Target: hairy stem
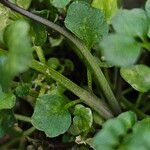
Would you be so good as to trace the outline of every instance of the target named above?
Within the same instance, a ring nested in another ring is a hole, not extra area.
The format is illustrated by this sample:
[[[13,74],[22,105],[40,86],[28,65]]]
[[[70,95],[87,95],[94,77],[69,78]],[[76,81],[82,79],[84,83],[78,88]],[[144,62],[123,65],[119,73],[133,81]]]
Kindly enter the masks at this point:
[[[33,50],[34,48],[40,61],[45,64],[46,62],[46,61],[42,48],[39,46],[35,46],[34,45]]]
[[[90,93],[84,89],[77,85],[73,82],[56,71],[42,63],[35,60],[34,60],[31,65],[30,67],[35,70],[41,73],[42,73],[48,77],[52,78],[53,79],[59,83],[70,91],[76,95],[81,99],[85,102],[84,103],[88,105],[99,114],[106,119],[113,117],[110,111],[104,102],[98,98],[94,95]]]
[[[0,0],[1,3],[15,11],[34,20],[43,24],[48,27],[49,27],[58,32],[67,38],[79,49],[81,54],[84,56],[86,63],[86,65],[90,67],[93,72],[96,79],[104,93],[108,101],[108,102],[115,113],[117,114],[121,112],[121,110],[117,100],[116,99],[105,77],[102,71],[98,65],[96,61],[86,46],[82,43],[81,42],[78,38],[74,37],[71,33],[67,32],[66,30],[50,21],[36,15],[17,6],[6,0]]]
[[[35,60],[34,59],[32,63],[29,67],[45,75],[49,78],[51,78],[59,83],[67,89],[73,93],[81,99],[83,100],[83,102],[89,106],[94,110],[100,115],[104,118],[107,119],[113,117],[112,113],[107,106],[107,104],[103,102],[102,101],[102,100],[97,97],[93,94],[84,89],[77,85],[73,82],[58,72],[44,64]],[[0,49],[0,53],[5,54],[7,54],[7,52],[3,50],[1,51]]]

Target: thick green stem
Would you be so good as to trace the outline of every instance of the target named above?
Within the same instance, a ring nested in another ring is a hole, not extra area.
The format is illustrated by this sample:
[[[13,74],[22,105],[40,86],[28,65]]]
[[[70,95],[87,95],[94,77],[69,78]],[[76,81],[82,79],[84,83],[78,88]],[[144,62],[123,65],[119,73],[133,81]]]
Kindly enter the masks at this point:
[[[53,79],[59,83],[70,91],[76,95],[81,99],[85,102],[84,103],[88,105],[100,115],[104,118],[107,119],[113,116],[111,112],[105,103],[97,97],[91,93],[90,93],[84,89],[77,85],[76,84],[53,69],[49,67],[45,64],[42,63],[35,60],[33,60],[32,64],[29,66],[33,69],[41,73],[42,73],[48,77],[52,78]],[[0,50],[3,54],[4,54],[8,53],[6,51],[2,51]]]
[[[113,117],[110,111],[104,102],[98,98],[94,95],[85,90],[77,85],[73,82],[56,71],[42,63],[35,60],[34,60],[31,65],[30,67],[33,69],[42,73],[48,77],[50,77],[56,81],[61,84],[70,91],[76,95],[81,99],[85,102],[84,103],[88,105],[93,109],[99,114],[106,119]]]
[[[117,113],[117,114],[121,112],[120,107],[117,100],[116,99],[108,83],[108,82],[105,77],[102,71],[94,58],[89,51],[85,45],[84,45],[78,40],[73,37],[75,39],[71,39],[71,40],[80,50],[82,54],[85,58],[87,64],[93,72],[96,79],[104,93],[108,101],[108,102],[113,110],[113,111]]]
[[[6,0],[1,0],[0,2],[6,6],[19,13],[45,25],[49,27],[58,32],[67,38],[79,49],[81,54],[83,55],[86,62],[86,65],[91,68],[97,81],[101,87],[102,90],[106,97],[108,101],[108,102],[115,113],[117,114],[121,112],[121,110],[117,100],[116,99],[105,77],[102,71],[94,58],[86,46],[82,43],[81,42],[78,38],[74,37],[71,33],[67,32],[66,30],[59,26],[43,18],[29,12],[13,4]]]
[[[44,56],[42,48],[39,46],[35,46],[32,48],[34,48],[40,61],[45,64],[46,62],[46,60]]]

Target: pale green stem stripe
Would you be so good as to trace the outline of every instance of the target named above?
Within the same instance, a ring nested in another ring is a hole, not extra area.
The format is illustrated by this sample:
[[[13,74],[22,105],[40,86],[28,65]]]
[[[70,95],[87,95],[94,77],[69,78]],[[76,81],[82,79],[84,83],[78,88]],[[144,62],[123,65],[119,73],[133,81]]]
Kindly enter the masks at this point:
[[[48,77],[52,78],[53,79],[59,83],[70,91],[76,95],[81,99],[85,102],[84,103],[88,105],[100,115],[104,118],[107,119],[113,117],[112,113],[111,112],[105,103],[97,97],[91,93],[90,93],[79,86],[77,85],[73,82],[58,72],[56,71],[44,64],[35,60],[33,60],[32,64],[29,66],[33,69],[41,73],[42,73]],[[0,50],[1,53],[5,54],[7,53],[6,51],[2,51]]]
[[[33,49],[35,49],[35,50],[40,61],[40,62],[45,63],[46,63],[46,61],[42,48],[39,46],[34,46]]]
[[[42,63],[35,60],[34,60],[30,67],[33,69],[42,73],[48,77],[50,77],[59,83],[70,91],[76,95],[81,99],[82,99],[84,103],[88,105],[99,114],[106,119],[113,117],[109,109],[106,105],[106,104],[102,102],[99,98],[77,85],[73,82],[56,71]]]

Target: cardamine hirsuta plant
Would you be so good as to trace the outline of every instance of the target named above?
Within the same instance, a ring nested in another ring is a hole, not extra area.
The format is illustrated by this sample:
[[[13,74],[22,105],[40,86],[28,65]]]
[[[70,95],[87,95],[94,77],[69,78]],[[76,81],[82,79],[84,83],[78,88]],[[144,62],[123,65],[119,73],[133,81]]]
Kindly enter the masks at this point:
[[[10,150],[14,149],[23,150],[49,149],[60,150],[88,150],[92,149],[97,150],[150,150],[150,119],[149,115],[150,107],[150,63],[149,59],[150,55],[150,0],[146,1],[143,8],[136,8],[129,10],[123,8],[118,0],[0,0],[0,150]]]

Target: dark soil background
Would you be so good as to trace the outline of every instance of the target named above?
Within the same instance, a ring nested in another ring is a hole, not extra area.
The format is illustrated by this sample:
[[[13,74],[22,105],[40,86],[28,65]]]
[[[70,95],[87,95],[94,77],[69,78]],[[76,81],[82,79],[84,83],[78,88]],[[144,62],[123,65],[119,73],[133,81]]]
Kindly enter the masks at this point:
[[[138,8],[144,5],[146,1],[147,0],[122,0],[123,2],[124,8],[128,8],[129,9],[134,8]]]

